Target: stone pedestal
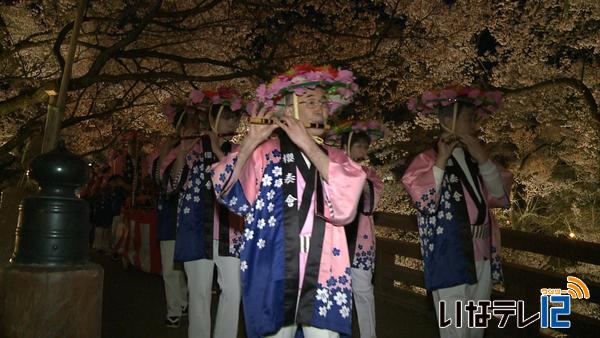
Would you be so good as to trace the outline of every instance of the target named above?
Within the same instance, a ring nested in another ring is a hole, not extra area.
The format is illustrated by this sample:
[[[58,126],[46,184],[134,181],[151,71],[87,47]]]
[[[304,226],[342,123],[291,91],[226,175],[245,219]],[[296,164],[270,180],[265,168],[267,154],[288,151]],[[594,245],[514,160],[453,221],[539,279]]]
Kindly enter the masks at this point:
[[[62,338],[66,337],[89,338],[101,338],[102,299],[103,281],[103,270],[98,264],[90,264],[66,267],[52,267],[12,265],[0,269],[0,337],[21,338]]]

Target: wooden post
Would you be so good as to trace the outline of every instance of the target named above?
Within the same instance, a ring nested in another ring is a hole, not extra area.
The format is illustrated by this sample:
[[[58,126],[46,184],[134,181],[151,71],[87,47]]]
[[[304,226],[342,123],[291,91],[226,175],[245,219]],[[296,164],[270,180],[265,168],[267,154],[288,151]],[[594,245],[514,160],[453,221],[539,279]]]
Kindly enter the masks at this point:
[[[46,121],[41,153],[45,153],[51,150],[55,147],[56,143],[56,134],[52,134],[51,130],[52,131],[56,131],[61,127],[57,124],[61,119],[58,115],[58,110],[56,106],[57,93],[54,91],[47,91],[49,98]],[[51,134],[55,136],[52,141],[49,140]]]
[[[79,33],[88,0],[78,0],[77,14],[72,32],[69,48],[63,72],[57,101],[50,94],[50,99],[46,121],[43,144],[42,145],[42,154],[52,150],[56,147],[59,133],[61,128],[62,118],[65,108],[67,93],[71,78],[71,74],[77,43]]]

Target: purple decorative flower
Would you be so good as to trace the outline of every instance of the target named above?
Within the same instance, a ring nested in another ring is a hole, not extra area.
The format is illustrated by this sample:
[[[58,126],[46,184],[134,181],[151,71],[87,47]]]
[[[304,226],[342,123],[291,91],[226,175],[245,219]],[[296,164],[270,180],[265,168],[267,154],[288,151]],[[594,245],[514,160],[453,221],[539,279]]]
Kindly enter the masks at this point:
[[[496,111],[500,106],[502,98],[502,93],[498,91],[487,91],[474,87],[452,86],[434,91],[426,91],[420,96],[410,98],[407,103],[408,109],[414,112],[430,113],[436,108],[448,106],[456,102],[465,102],[475,107],[476,114],[487,115]]]
[[[242,102],[240,98],[237,98],[232,102],[230,107],[232,111],[236,111],[241,109],[242,107]]]
[[[417,99],[415,97],[411,97],[408,101],[407,104],[407,108],[412,111],[416,109],[417,105]]]
[[[250,115],[254,114],[253,113],[254,108],[255,110],[256,102],[254,101],[250,101],[246,106],[246,112]]]
[[[454,90],[450,89],[445,89],[440,92],[440,96],[438,97],[442,100],[440,102],[442,106],[447,106],[455,102],[456,97],[458,93]]]
[[[348,70],[340,69],[338,72],[336,79],[337,81],[342,82],[348,84],[353,83],[355,78],[352,72]]]
[[[196,104],[200,103],[204,100],[205,96],[205,94],[200,90],[192,90],[189,96],[191,103]]]
[[[351,132],[364,132],[368,135],[372,143],[388,135],[388,131],[387,128],[379,122],[374,120],[368,121],[347,120],[340,123],[330,130],[327,136],[328,144],[335,145],[339,147],[342,136]]]
[[[434,93],[430,91],[427,91],[423,93],[421,99],[424,105],[430,108],[432,108],[434,105],[434,100],[438,98],[437,97]]]
[[[263,101],[266,99],[267,91],[267,87],[265,84],[261,84],[257,87],[256,92],[256,98],[261,101]]]

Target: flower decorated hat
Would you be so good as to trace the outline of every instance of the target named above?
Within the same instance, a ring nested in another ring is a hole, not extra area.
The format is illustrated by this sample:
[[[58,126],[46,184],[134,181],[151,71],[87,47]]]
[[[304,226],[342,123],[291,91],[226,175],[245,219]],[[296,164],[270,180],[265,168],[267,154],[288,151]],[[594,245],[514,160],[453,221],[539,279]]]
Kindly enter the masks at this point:
[[[350,148],[352,144],[352,138],[355,134],[362,133],[366,134],[369,137],[371,144],[383,138],[389,134],[387,128],[382,123],[375,121],[347,120],[338,124],[330,130],[327,137],[328,143],[338,147],[342,147],[342,138],[347,134],[347,151],[350,152]]]
[[[171,125],[176,129],[180,122],[182,116],[183,116],[182,112],[184,111],[184,104],[180,101],[175,98],[171,98],[166,102],[164,103],[162,109],[170,125]]]
[[[307,89],[313,89],[318,87],[324,89],[328,108],[329,115],[333,115],[337,112],[344,106],[351,102],[353,96],[358,89],[358,85],[355,82],[355,77],[351,71],[333,67],[328,65],[322,66],[315,66],[307,64],[303,64],[295,66],[285,73],[277,76],[268,84],[263,84],[258,87],[256,93],[256,99],[258,104],[263,106],[282,110],[285,106],[282,99],[288,95],[293,94],[294,100],[294,112],[297,119],[297,96],[303,95]]]
[[[210,119],[211,129],[216,132],[222,114],[225,107],[227,107],[233,112],[244,112],[245,104],[244,100],[240,94],[235,88],[222,86],[215,91],[207,90],[203,92],[210,105],[209,113],[213,113],[216,108],[216,116],[214,120]]]
[[[407,105],[408,109],[413,112],[434,113],[439,114],[444,107],[453,106],[453,124],[450,129],[441,122],[441,126],[448,131],[453,133],[457,116],[459,103],[473,108],[476,115],[481,116],[488,116],[495,112],[500,108],[502,100],[502,93],[499,91],[487,91],[479,88],[466,86],[451,86],[442,89],[430,91],[426,91],[420,96],[413,97],[408,100]]]
[[[233,111],[237,111],[243,108],[243,99],[235,89],[228,87],[220,87],[215,91],[206,89],[198,90],[192,90],[185,99],[178,99],[172,98],[163,106],[163,110],[170,124],[177,129],[183,119],[184,113],[191,114],[198,114],[201,120],[207,120],[208,113],[216,106],[219,105],[221,110],[225,107],[229,107]]]
[[[228,107],[233,111],[242,110],[244,105],[244,101],[242,97],[236,89],[231,87],[220,86],[216,91],[204,90],[203,93],[211,106],[216,106],[218,105]]]
[[[372,143],[386,136],[388,132],[384,125],[377,121],[346,120],[336,125],[328,134],[328,141],[334,144],[341,145],[342,137],[347,134],[365,133],[369,138]]]
[[[449,106],[455,103],[462,103],[474,107],[475,111],[478,115],[490,115],[499,109],[502,101],[502,93],[499,91],[487,91],[474,87],[452,86],[441,89],[432,91],[426,91],[420,96],[410,98],[407,103],[408,109],[414,112],[422,112],[426,113],[437,112],[439,108]]]
[[[184,99],[172,98],[167,101],[163,106],[163,111],[166,116],[169,123],[171,125],[177,130],[183,120],[183,117],[187,114],[197,114],[202,120],[206,120],[206,116],[210,105],[208,98],[201,90],[194,90],[189,93],[188,97]]]

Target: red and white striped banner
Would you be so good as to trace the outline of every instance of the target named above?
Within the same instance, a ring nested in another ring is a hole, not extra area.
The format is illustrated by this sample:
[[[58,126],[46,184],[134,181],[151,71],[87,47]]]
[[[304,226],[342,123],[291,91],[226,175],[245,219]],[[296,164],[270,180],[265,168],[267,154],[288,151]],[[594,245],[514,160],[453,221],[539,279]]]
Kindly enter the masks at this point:
[[[116,231],[116,246],[117,252],[121,255],[132,265],[143,271],[157,274],[161,274],[160,250],[159,243],[157,239],[157,230],[156,226],[157,216],[155,210],[133,209],[125,209],[122,211],[123,219]]]

